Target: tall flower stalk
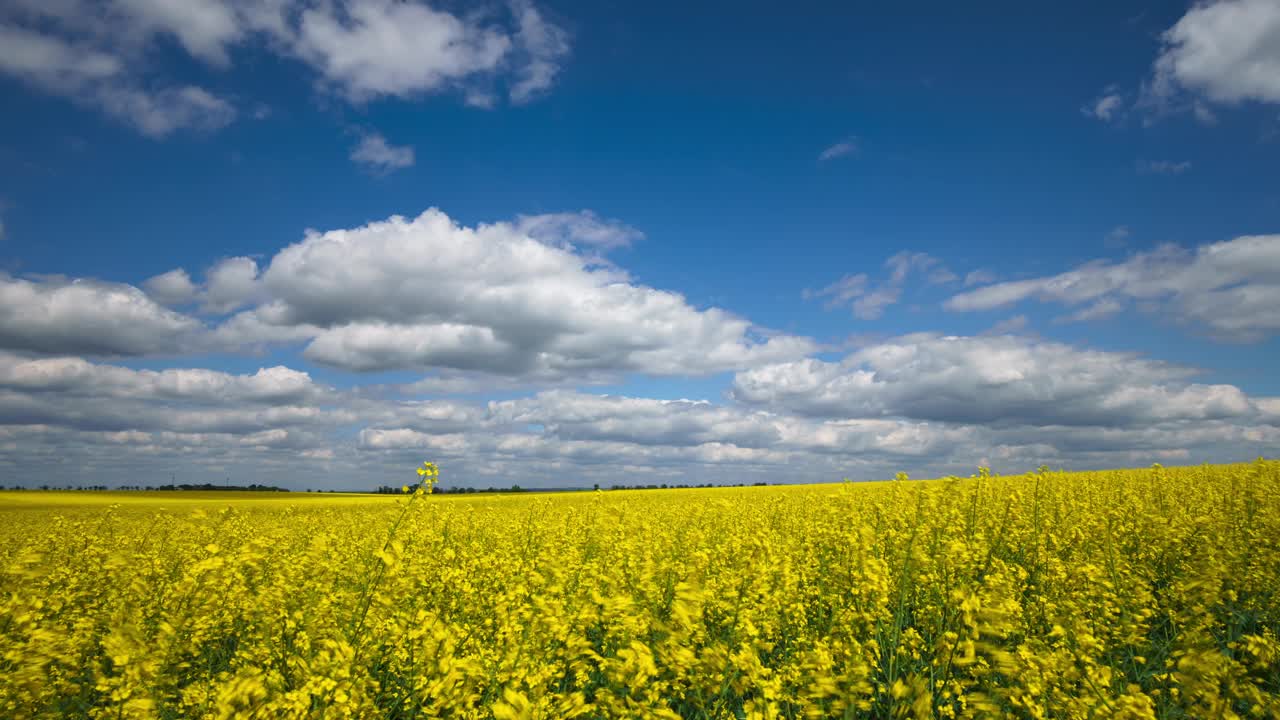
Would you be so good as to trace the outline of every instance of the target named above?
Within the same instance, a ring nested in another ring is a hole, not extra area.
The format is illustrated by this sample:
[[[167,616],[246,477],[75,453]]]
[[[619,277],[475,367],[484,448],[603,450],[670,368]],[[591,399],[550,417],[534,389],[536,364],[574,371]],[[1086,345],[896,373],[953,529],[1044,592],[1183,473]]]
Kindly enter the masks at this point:
[[[438,467],[433,462],[424,462],[422,467],[416,468],[420,480],[415,486],[404,485],[402,491],[411,494],[401,513],[392,525],[382,548],[375,554],[379,560],[371,578],[367,575],[361,595],[358,618],[353,625],[351,638],[358,638],[364,626],[376,590],[388,568],[399,559],[387,550],[392,548],[396,533],[406,517],[413,504],[420,496],[431,493],[438,480]]]

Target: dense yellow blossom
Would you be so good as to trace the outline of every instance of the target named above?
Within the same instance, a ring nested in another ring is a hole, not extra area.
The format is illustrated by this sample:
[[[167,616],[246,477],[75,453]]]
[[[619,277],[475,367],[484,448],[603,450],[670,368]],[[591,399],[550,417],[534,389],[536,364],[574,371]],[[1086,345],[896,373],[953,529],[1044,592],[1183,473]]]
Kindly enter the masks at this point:
[[[424,465],[414,493],[398,496],[74,493],[0,493],[0,718],[232,718],[1280,718],[1280,462],[1241,465],[999,477],[984,470],[972,478],[815,486],[455,497],[428,494],[437,469]]]

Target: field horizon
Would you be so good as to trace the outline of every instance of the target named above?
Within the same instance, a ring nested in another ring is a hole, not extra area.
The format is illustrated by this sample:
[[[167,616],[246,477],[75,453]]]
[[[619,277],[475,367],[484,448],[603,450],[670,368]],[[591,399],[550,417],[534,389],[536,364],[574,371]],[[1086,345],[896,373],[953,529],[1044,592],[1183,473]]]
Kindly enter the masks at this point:
[[[173,490],[148,487],[18,487],[0,487],[0,509],[4,509],[7,498],[15,505],[35,503],[51,494],[70,493],[84,496],[84,500],[71,502],[108,505],[113,502],[112,498],[131,499],[135,502],[158,502],[167,498],[189,502],[223,499],[236,502],[279,500],[285,501],[305,497],[367,497],[383,499],[401,497],[409,492],[380,492],[375,489],[337,489],[327,490],[276,488],[265,490],[249,490],[247,485],[229,484],[218,490]],[[522,487],[516,491],[504,488],[451,488],[442,484],[431,493],[438,497],[456,497],[531,493],[540,494],[643,491],[668,490],[707,490],[754,487],[803,487],[840,486],[848,482],[862,485],[895,482],[903,479],[887,478],[807,482],[764,481],[752,483],[705,485],[645,485],[601,487],[577,486],[555,487]],[[1225,463],[1156,464],[1152,466],[1173,470],[1221,466],[1242,465],[1257,461],[1273,461],[1277,459],[1259,456]],[[1049,471],[1059,473],[1094,473],[1128,471],[1147,469],[1124,466],[1075,469],[1056,468]],[[918,478],[904,477],[907,482],[934,482],[979,477],[976,473],[966,476],[954,475]],[[978,472],[987,471],[992,477],[1029,475],[1032,471],[1017,473],[1000,473],[979,467]]]

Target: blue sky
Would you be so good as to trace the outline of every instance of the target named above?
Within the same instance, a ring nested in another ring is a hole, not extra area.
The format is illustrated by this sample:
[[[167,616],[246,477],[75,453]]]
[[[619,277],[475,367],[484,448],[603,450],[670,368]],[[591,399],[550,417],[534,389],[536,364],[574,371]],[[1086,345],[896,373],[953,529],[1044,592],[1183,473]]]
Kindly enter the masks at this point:
[[[459,484],[579,485],[602,482],[806,481],[971,471],[980,463],[1011,473],[1044,463],[1073,467],[1235,460],[1273,453],[1280,439],[1280,172],[1280,6],[1271,0],[1088,3],[1088,7],[929,3],[907,9],[833,4],[701,6],[674,4],[249,0],[10,0],[0,15],[0,282],[0,472],[16,481],[124,482],[171,473],[330,487],[377,485],[425,456],[439,460]]]

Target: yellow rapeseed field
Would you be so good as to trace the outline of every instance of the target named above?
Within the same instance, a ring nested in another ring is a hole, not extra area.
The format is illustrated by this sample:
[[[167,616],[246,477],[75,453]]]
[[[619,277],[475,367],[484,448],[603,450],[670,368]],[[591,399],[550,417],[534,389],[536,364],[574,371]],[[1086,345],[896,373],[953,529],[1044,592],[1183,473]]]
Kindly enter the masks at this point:
[[[98,493],[0,493],[0,717],[125,718],[1087,718],[1280,718],[1280,461],[1237,465],[1012,476],[814,486],[457,497]]]

